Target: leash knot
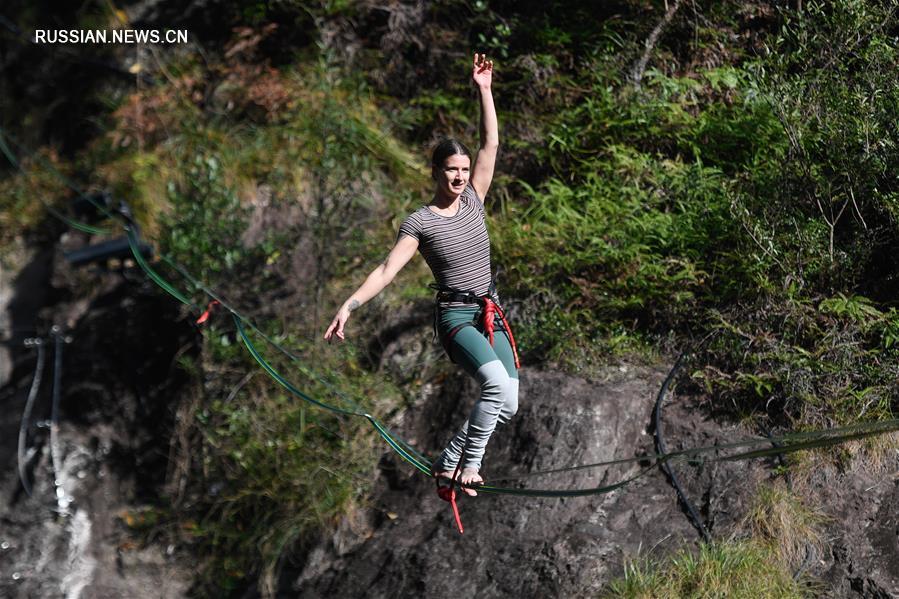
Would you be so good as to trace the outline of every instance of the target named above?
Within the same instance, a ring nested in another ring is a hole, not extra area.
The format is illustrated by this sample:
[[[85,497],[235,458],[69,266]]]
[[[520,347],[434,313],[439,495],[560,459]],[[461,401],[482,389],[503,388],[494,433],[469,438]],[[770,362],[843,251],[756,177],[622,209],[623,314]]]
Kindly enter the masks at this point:
[[[456,524],[460,534],[465,534],[456,500],[456,489],[452,486],[441,487],[438,482],[437,494],[440,498],[450,503]]]

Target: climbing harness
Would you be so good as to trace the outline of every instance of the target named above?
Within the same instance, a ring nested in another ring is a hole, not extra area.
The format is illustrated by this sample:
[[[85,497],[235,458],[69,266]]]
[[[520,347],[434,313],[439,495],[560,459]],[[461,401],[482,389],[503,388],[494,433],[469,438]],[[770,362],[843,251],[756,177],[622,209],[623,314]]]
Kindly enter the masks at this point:
[[[520,369],[520,362],[512,330],[498,301],[494,278],[487,294],[480,296],[469,290],[465,291],[432,282],[429,287],[436,290],[434,318],[434,335],[438,336],[439,306],[441,302],[455,302],[479,305],[480,309],[475,315],[472,321],[459,324],[448,331],[440,340],[448,357],[453,360],[450,349],[453,339],[460,330],[471,325],[488,337],[491,346],[494,346],[495,317],[499,318],[502,326],[500,330],[506,332],[513,352],[515,367]]]

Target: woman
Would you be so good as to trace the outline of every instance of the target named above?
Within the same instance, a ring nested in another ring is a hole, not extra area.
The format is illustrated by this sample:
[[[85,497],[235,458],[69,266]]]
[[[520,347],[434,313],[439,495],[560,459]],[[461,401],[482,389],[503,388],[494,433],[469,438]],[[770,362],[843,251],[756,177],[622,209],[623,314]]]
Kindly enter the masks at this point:
[[[483,203],[492,180],[499,142],[497,118],[491,91],[493,64],[484,55],[474,54],[472,78],[479,88],[481,113],[480,130],[481,144],[472,170],[470,152],[462,143],[451,139],[444,140],[435,148],[432,158],[432,176],[437,187],[432,201],[409,215],[401,225],[396,243],[387,258],[342,305],[324,335],[325,339],[344,339],[344,327],[351,313],[386,287],[419,249],[425,258],[438,284],[436,328],[450,358],[479,382],[482,391],[469,417],[433,466],[432,475],[453,479],[462,460],[460,481],[465,485],[483,483],[479,471],[486,446],[497,422],[507,422],[518,410],[518,363],[513,339],[500,309],[493,303],[496,297],[491,278],[490,249]],[[473,497],[477,492],[466,485],[464,491]]]

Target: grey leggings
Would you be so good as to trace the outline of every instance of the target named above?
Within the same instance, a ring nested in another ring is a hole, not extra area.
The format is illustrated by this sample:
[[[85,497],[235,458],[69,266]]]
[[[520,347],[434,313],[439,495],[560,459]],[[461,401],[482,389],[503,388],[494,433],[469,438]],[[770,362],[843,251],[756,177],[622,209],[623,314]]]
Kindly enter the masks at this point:
[[[434,471],[454,470],[465,451],[462,467],[479,469],[488,441],[498,423],[507,423],[518,410],[518,372],[509,338],[502,328],[501,320],[497,317],[495,321],[494,346],[477,328],[468,326],[459,329],[453,338],[449,349],[451,358],[480,384],[480,394],[468,418],[446,447],[434,465]],[[478,309],[474,306],[458,308],[441,308],[438,324],[441,339],[454,327],[464,322],[471,322]]]

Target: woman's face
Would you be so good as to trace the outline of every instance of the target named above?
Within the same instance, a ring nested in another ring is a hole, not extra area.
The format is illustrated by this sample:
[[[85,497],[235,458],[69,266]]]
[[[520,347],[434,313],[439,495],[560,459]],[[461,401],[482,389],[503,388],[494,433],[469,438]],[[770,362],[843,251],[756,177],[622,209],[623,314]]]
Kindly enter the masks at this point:
[[[435,169],[433,174],[437,184],[438,193],[442,193],[445,196],[452,197],[460,195],[469,181],[470,171],[470,160],[468,156],[461,154],[455,154],[446,158],[442,167],[443,168]]]

